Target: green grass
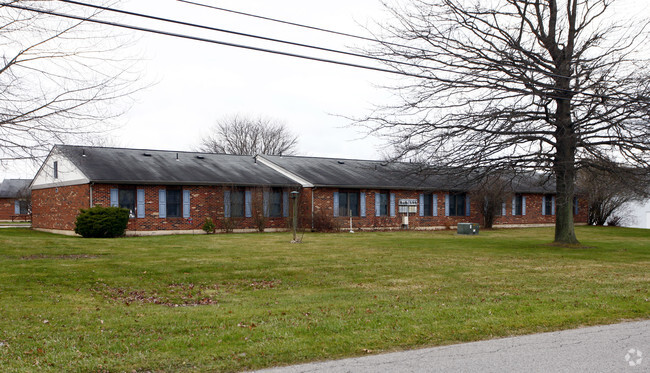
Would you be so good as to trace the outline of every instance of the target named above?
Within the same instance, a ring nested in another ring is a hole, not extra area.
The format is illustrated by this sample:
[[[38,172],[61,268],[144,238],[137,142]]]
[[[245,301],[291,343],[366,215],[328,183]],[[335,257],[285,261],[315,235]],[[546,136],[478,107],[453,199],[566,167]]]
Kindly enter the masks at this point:
[[[304,244],[290,244],[291,234],[244,234],[94,239],[57,236],[23,229],[0,229],[0,365],[3,371],[181,371],[236,371],[389,351],[494,338],[650,317],[650,230],[580,227],[576,231],[586,248],[565,248],[548,245],[554,235],[551,229],[502,230],[484,231],[478,236],[458,236],[451,232],[395,232],[323,234],[305,234]]]

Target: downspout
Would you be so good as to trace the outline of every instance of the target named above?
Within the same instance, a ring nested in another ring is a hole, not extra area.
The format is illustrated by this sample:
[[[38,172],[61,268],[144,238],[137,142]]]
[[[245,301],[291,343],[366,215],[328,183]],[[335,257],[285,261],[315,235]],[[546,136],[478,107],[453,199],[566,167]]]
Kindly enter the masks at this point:
[[[312,187],[311,190],[311,226],[312,232],[314,229],[314,189],[317,187]]]
[[[93,182],[90,183],[89,194],[89,202],[90,206],[88,207],[92,208],[93,206]]]

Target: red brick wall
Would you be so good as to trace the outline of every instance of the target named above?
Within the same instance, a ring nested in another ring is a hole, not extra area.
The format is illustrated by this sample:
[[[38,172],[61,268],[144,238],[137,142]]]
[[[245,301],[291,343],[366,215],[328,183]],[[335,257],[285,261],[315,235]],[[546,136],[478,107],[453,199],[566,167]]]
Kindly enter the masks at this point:
[[[130,218],[127,230],[133,231],[200,230],[208,216],[212,218],[219,230],[224,227],[224,190],[229,188],[210,186],[190,186],[181,188],[190,191],[190,218],[159,218],[158,194],[166,186],[135,186],[135,189],[145,189],[145,218]],[[64,230],[73,230],[75,219],[80,209],[89,207],[90,186],[88,184],[36,190],[32,192],[33,227],[38,228]],[[313,198],[314,212],[333,217],[333,193],[340,189],[328,188],[305,188],[300,191],[299,204],[299,224],[307,228],[311,227],[312,203],[312,192]],[[453,227],[462,222],[482,223],[477,201],[471,201],[471,216],[445,217],[445,192],[437,192],[438,204],[438,216],[422,217],[417,213],[409,218],[410,227]],[[512,216],[511,200],[507,202],[506,216],[497,217],[495,224],[553,224],[556,217],[541,215],[542,195],[526,194],[526,216]],[[399,228],[402,221],[402,215],[397,213],[395,217],[385,216],[375,217],[375,193],[380,190],[368,189],[361,189],[366,195],[366,217],[352,217],[353,228]],[[110,206],[110,188],[133,188],[133,186],[125,186],[105,184],[95,184],[93,188],[93,205]],[[284,229],[290,227],[291,218],[265,218],[265,227]],[[234,218],[236,229],[257,229],[256,218]],[[253,193],[253,216],[262,208],[262,188],[249,188]],[[400,198],[419,199],[420,191],[394,190],[396,207]],[[579,214],[574,220],[584,223],[587,219],[587,210],[586,201],[580,200]],[[343,227],[349,227],[349,217],[337,217],[339,224]],[[290,217],[293,208],[290,204]],[[10,209],[13,215],[13,204]]]
[[[32,227],[36,228],[60,230],[74,230],[75,221],[80,209],[89,207],[89,184],[84,185],[66,186],[62,187],[32,190]]]
[[[218,186],[191,186],[181,187],[181,189],[190,191],[190,218],[159,218],[159,189],[167,189],[162,185],[153,186],[135,186],[135,189],[145,189],[145,218],[131,218],[127,227],[128,231],[154,231],[177,230],[200,230],[209,216],[214,222],[218,229],[222,229],[224,224],[224,191],[230,189]],[[96,184],[93,188],[93,205],[110,206],[110,188],[121,188],[120,185]],[[248,188],[252,193],[252,208],[253,216],[257,215],[257,212],[262,210],[263,188]],[[258,225],[254,217],[248,218],[233,218],[235,229],[257,229]],[[265,228],[279,228],[283,229],[288,227],[287,218],[276,218],[266,217],[265,222]],[[133,188],[133,186],[122,186],[122,187]]]
[[[396,210],[395,217],[385,216],[375,217],[375,193],[381,191],[372,189],[361,189],[366,195],[366,217],[352,217],[352,228],[365,228],[400,227],[403,214],[397,213],[399,199],[419,199],[420,191],[391,190],[390,193],[395,193],[395,205]],[[436,192],[438,208],[437,216],[420,217],[418,213],[409,215],[409,224],[410,228],[425,227],[453,227],[462,222],[482,223],[482,217],[480,213],[480,207],[476,201],[470,199],[470,216],[445,216],[445,196],[448,192]],[[526,198],[526,216],[512,216],[512,201],[506,201],[506,215],[496,218],[495,225],[504,224],[553,224],[556,217],[552,215],[546,216],[542,215],[542,207],[543,194],[524,194]],[[333,216],[333,193],[341,189],[335,188],[313,188],[313,201],[315,213],[321,212],[331,217]],[[307,188],[302,191],[301,209],[302,219],[305,227],[309,227],[311,223],[311,207],[312,189]],[[587,223],[587,206],[586,201],[581,199],[579,203],[579,213],[575,218],[576,223]],[[343,228],[349,227],[349,217],[335,217]]]
[[[15,215],[15,204],[14,199],[6,198],[0,198],[0,220],[11,220],[11,216]]]

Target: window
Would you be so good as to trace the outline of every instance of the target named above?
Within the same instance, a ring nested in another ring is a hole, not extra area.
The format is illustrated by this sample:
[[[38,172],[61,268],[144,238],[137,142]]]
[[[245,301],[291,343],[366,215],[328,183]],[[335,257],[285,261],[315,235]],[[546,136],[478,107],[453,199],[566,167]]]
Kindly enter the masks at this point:
[[[167,217],[182,217],[182,194],[180,189],[167,189],[166,197],[166,201]]]
[[[520,194],[516,194],[513,198],[513,215],[519,216],[524,215],[525,215],[524,210],[525,212],[525,198]]]
[[[379,208],[379,216],[388,216],[389,206],[389,192],[387,191],[383,191],[385,192],[380,192],[375,195],[379,198],[378,206]]]
[[[425,193],[423,197],[424,197],[423,204],[422,209],[423,207],[423,216],[434,216],[433,211],[434,213],[434,195],[430,193]]]
[[[466,216],[466,193],[449,193],[449,216]]]
[[[18,214],[25,215],[30,213],[29,210],[29,205],[28,201],[22,200],[18,201],[17,202],[17,209]]]
[[[359,216],[359,191],[351,191],[348,190],[344,191],[339,191],[339,216]]]
[[[231,196],[230,217],[244,217],[245,211],[245,193],[244,189],[233,189],[230,194]]]
[[[119,189],[118,194],[118,207],[125,208],[129,210],[130,217],[135,217],[135,208],[136,210],[135,201],[136,201],[135,194],[135,189]]]
[[[278,188],[272,188],[269,194],[269,217],[282,217],[283,208],[282,204],[283,200],[283,193],[282,189]]]
[[[545,215],[553,215],[555,210],[554,203],[554,196],[550,195],[545,195],[543,201],[543,209],[542,214]]]
[[[55,179],[58,178],[58,161],[54,161],[53,164],[53,174]]]

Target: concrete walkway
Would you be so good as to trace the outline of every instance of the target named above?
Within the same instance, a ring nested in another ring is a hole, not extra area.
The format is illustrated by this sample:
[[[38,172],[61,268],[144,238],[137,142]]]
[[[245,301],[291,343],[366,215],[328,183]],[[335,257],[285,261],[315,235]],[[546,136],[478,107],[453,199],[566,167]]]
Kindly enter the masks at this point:
[[[257,371],[267,373],[296,373],[331,372],[335,373],[400,372],[580,372],[650,372],[650,321],[640,321],[546,333],[454,345],[340,360],[269,369]]]

